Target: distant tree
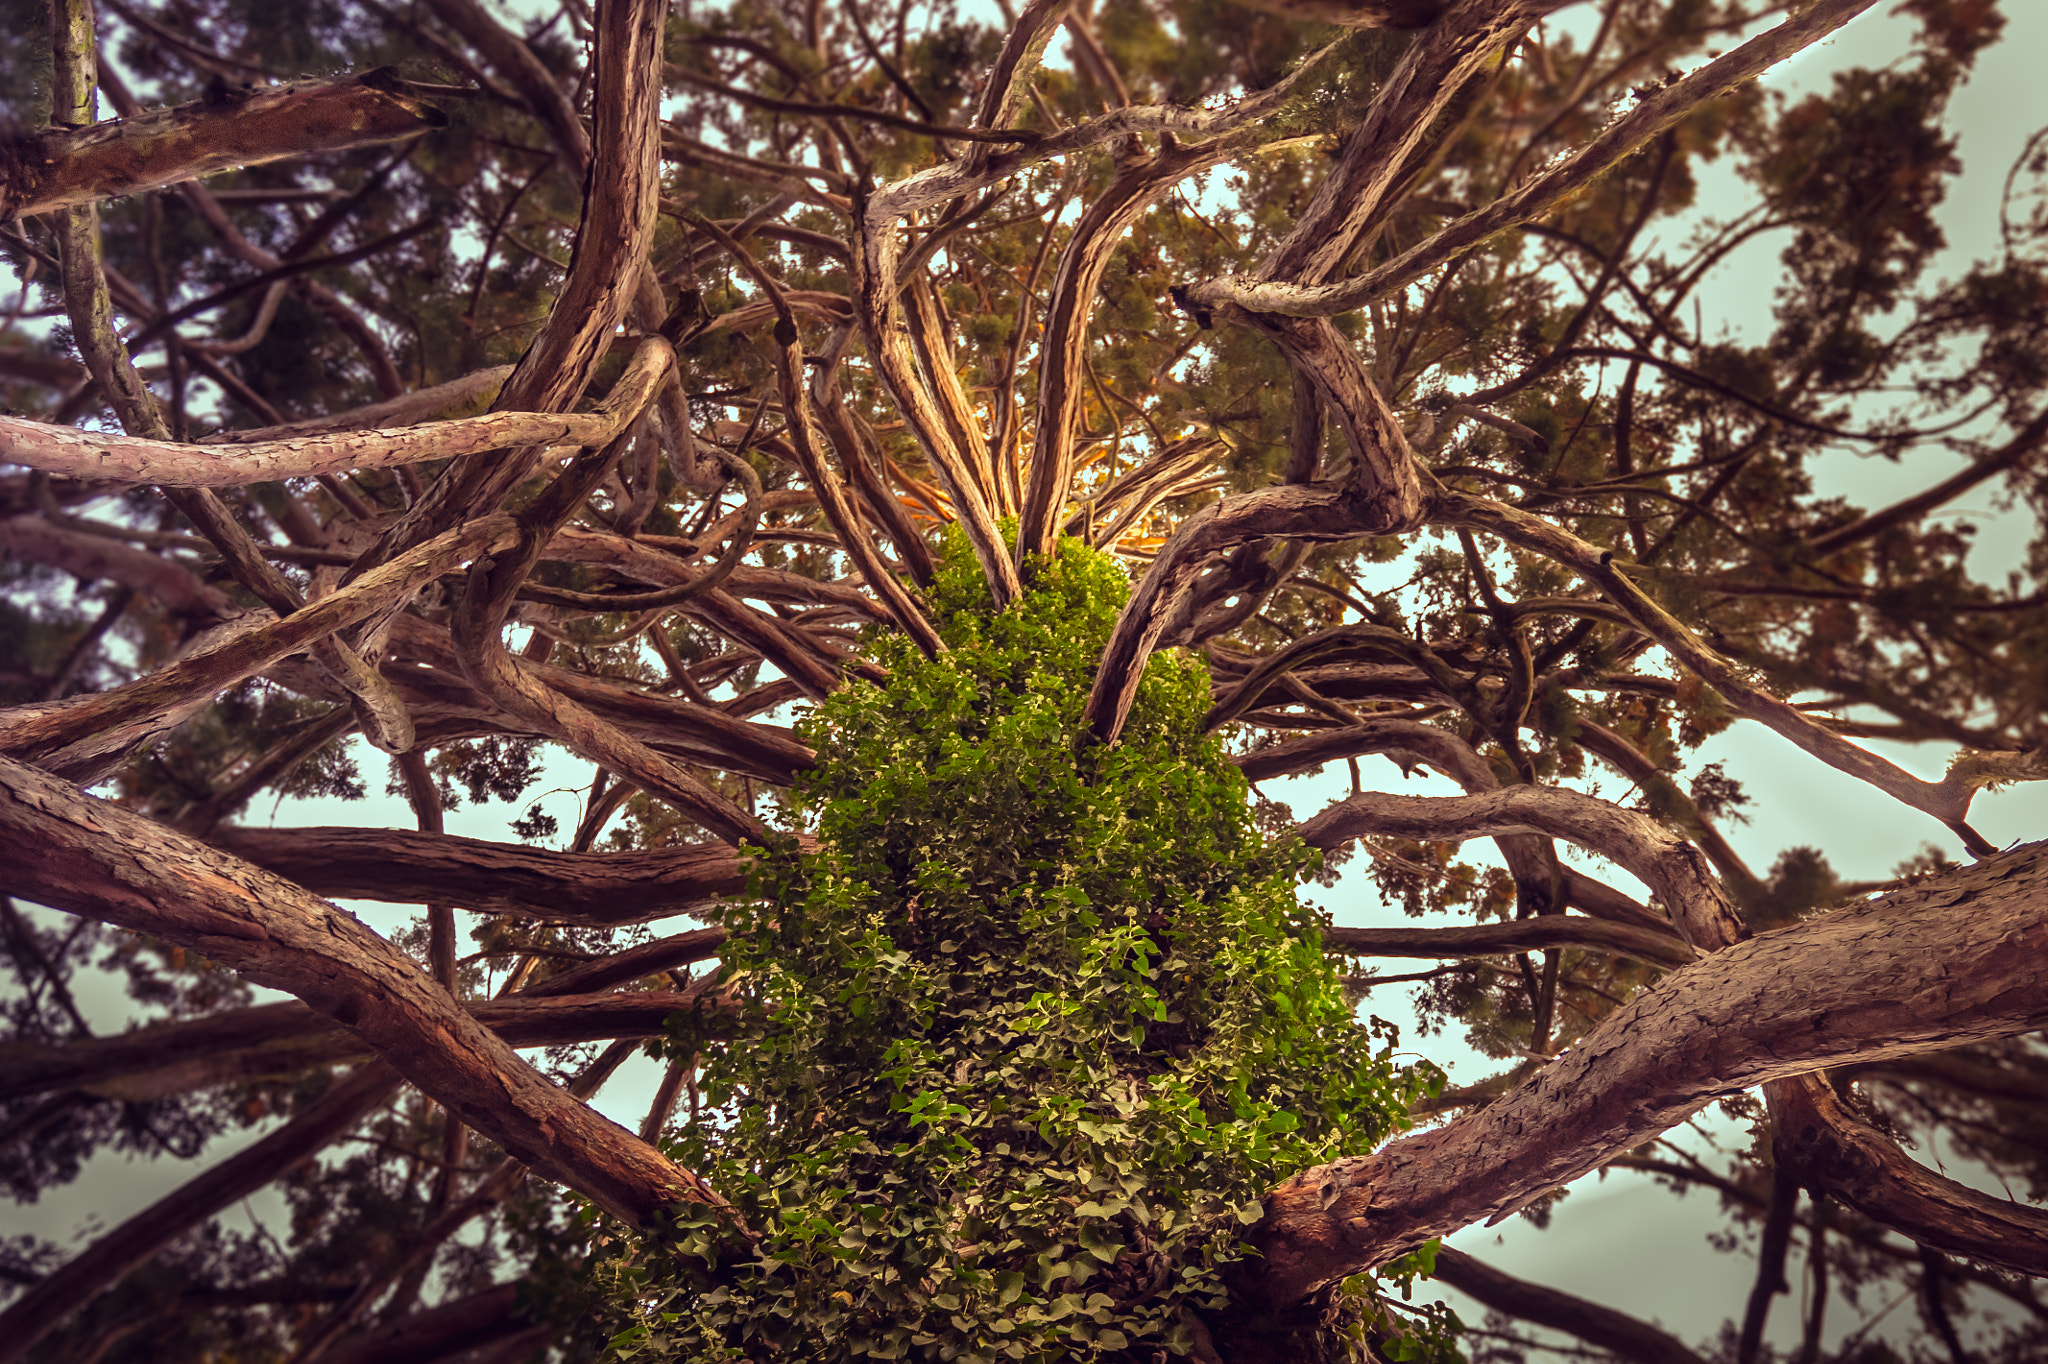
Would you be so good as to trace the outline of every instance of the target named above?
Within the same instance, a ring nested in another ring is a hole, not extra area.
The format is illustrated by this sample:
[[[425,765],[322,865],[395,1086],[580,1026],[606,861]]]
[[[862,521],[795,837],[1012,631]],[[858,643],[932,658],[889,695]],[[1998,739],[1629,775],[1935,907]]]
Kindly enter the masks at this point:
[[[1943,104],[2003,25],[1994,0],[1911,0],[1913,48],[1794,102],[1753,82],[1875,1],[1606,0],[1588,42],[1543,21],[1560,0],[1031,0],[1002,19],[910,4],[572,0],[520,20],[467,0],[290,5],[228,0],[8,0],[0,239],[23,281],[0,342],[0,572],[0,891],[0,934],[15,976],[0,1064],[0,1166],[17,1201],[75,1180],[96,1153],[184,1156],[275,1117],[259,1138],[76,1251],[18,1235],[0,1244],[0,1361],[691,1359],[1522,1359],[1539,1327],[1597,1359],[1755,1362],[1795,1244],[1807,1263],[1800,1361],[2038,1360],[2047,1352],[2048,844],[1998,850],[1968,823],[1975,791],[2048,775],[2048,540],[2008,584],[1979,582],[1948,505],[1977,488],[2037,514],[2048,496],[2048,134],[2012,167],[1999,252],[1950,282],[1926,280],[1954,155]],[[1755,1291],[1709,1346],[1435,1246],[1610,1167],[1712,1192],[1759,1260]],[[1739,719],[1923,812],[1966,865],[1932,848],[1883,884],[1847,883],[1811,848],[1759,875],[1717,831],[1748,798],[1699,748]],[[1344,962],[1432,959],[1418,1002],[1504,1066],[1454,1091],[1353,1009],[1392,978]],[[1786,243],[1769,336],[1751,346],[1705,335],[1693,304],[1717,262],[1762,236]],[[236,822],[262,793],[360,798],[377,786],[409,802],[414,828],[274,828]],[[1815,492],[1815,458],[1845,448],[1929,468],[1923,493],[1870,509]],[[1355,853],[1371,885],[1427,924],[1335,929],[1296,892]],[[637,1134],[585,1102],[639,1048],[667,1061]],[[1252,784],[1348,761],[1354,793],[1301,824]],[[1717,1101],[1755,1140],[1715,1166],[1676,1154],[1663,1135]],[[146,1025],[100,1036],[76,997],[94,971],[119,981]],[[1965,1153],[2027,1199],[1988,1197],[1904,1153],[1916,1141]],[[495,799],[523,809],[506,844],[446,834],[445,811]],[[594,769],[573,830],[528,796],[575,761]],[[387,941],[321,897],[424,906],[414,930]],[[243,1233],[215,1216],[280,1181],[290,1224]],[[1450,776],[1463,797],[1393,795],[1357,759]],[[1921,781],[1856,740],[1942,744],[1949,775]],[[1429,1273],[1491,1309],[1483,1328],[1406,1299]],[[1702,165],[1736,166],[1749,201],[1699,204]],[[1865,1328],[1909,1296],[1924,1329],[1896,1348]],[[1559,854],[1562,842],[1647,884],[1647,903]],[[1829,1347],[1844,1301],[1867,1322]]]

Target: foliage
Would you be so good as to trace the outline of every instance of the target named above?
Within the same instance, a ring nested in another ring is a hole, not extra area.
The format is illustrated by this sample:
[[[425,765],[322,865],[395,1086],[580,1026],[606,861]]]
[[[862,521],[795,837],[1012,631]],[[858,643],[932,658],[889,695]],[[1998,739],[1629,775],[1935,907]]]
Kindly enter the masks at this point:
[[[1430,1067],[1396,1068],[1390,1025],[1356,1025],[1295,881],[1313,859],[1290,837],[1268,844],[1249,823],[1245,783],[1201,725],[1209,690],[1206,668],[1184,657],[1151,661],[1128,730],[1114,747],[1087,743],[1078,724],[1096,659],[1125,594],[1125,576],[1111,560],[1068,540],[1011,610],[995,613],[963,537],[953,535],[929,598],[949,651],[933,660],[891,636],[870,641],[888,682],[850,688],[820,705],[801,728],[821,757],[793,794],[786,841],[761,869],[749,900],[722,913],[735,944],[723,967],[734,998],[763,1023],[729,1040],[699,1041],[684,1018],[671,1049],[701,1054],[709,1117],[681,1131],[670,1149],[730,1196],[760,1256],[703,1285],[655,1247],[638,1243],[610,1272],[647,1317],[615,1342],[625,1358],[1052,1360],[1087,1354],[1135,1360],[1191,1350],[1201,1313],[1225,1307],[1227,1267],[1248,1252],[1235,1233],[1261,1215],[1263,1192],[1295,1169],[1368,1149],[1405,1121],[1406,1103],[1442,1082]],[[716,1244],[716,1218],[687,1224],[684,1251]],[[815,831],[816,850],[798,850],[797,831]]]

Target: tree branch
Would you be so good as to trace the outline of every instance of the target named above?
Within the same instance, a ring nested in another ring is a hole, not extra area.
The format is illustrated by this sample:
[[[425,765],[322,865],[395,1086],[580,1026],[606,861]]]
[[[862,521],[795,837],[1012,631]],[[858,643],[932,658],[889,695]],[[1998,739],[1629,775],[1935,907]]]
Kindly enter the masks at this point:
[[[1363,793],[1347,798],[1300,826],[1299,834],[1310,847],[1331,848],[1365,833],[1429,841],[1528,832],[1564,838],[1617,862],[1651,887],[1686,940],[1701,952],[1712,953],[1742,938],[1747,931],[1696,847],[1646,817],[1569,789],[1523,785],[1478,795],[1439,798]]]
[[[0,151],[0,221],[91,204],[225,171],[295,157],[396,141],[447,125],[444,114],[415,95],[390,67],[355,76],[258,88],[93,125],[14,135]]]
[[[445,835],[381,829],[219,827],[207,834],[208,843],[297,883],[323,897],[415,904],[445,901],[476,911],[598,926],[620,925],[702,910],[744,889],[750,861],[722,843],[701,843],[651,850],[609,853],[560,852]]]
[[[1862,1119],[1817,1075],[1776,1081],[1766,1088],[1779,1151],[1792,1162],[1796,1177],[1816,1193],[1830,1196],[1923,1245],[2028,1276],[2048,1276],[2048,1211],[1988,1195],[1934,1173],[1907,1156],[1896,1144]]]
[[[317,1153],[391,1096],[400,1083],[392,1067],[372,1062],[336,1084],[284,1126],[161,1199],[100,1238],[80,1254],[32,1285],[0,1314],[0,1364],[13,1364],[79,1309],[190,1228],[262,1188]]]
[[[1271,1304],[1293,1303],[1317,1287],[1480,1219],[1499,1219],[1672,1126],[1715,1099],[1754,1085],[1857,1060],[1877,1061],[2033,1031],[2048,1021],[2048,845],[2036,843],[1908,889],[1735,944],[1675,973],[1615,1013],[1520,1088],[1444,1126],[1299,1175],[1268,1195],[1265,1218],[1249,1233],[1262,1250],[1256,1289]]]
[[[1701,1357],[1671,1335],[1643,1321],[1573,1295],[1514,1278],[1446,1245],[1436,1250],[1433,1278],[1469,1295],[1483,1305],[1539,1326],[1563,1331],[1638,1364],[1705,1364]]]
[[[1558,167],[1455,222],[1393,260],[1352,279],[1327,283],[1343,257],[1307,229],[1334,215],[1337,208],[1322,208],[1322,194],[1290,242],[1290,249],[1261,271],[1258,283],[1229,278],[1204,281],[1187,290],[1191,302],[1213,308],[1234,305],[1250,312],[1322,318],[1351,310],[1390,293],[1455,260],[1494,235],[1534,218],[1560,203],[1705,102],[1726,93],[1781,60],[1821,40],[1871,6],[1876,0],[1822,0],[1799,14],[1649,97]],[[1400,163],[1396,155],[1382,163],[1367,163],[1349,178],[1360,179],[1368,169],[1389,178]],[[1522,6],[1522,23],[1551,4]],[[1341,176],[1334,172],[1326,183],[1333,194]],[[1346,168],[1354,161],[1347,147]]]
[[[1350,955],[1386,957],[1476,957],[1554,948],[1573,948],[1629,957],[1663,966],[1681,966],[1693,962],[1699,954],[1675,935],[1602,920],[1554,914],[1503,922],[1444,928],[1330,928],[1323,930],[1324,947]]]
[[[10,760],[0,759],[0,844],[9,885],[42,903],[148,934],[199,953],[261,984],[289,991],[349,1029],[445,1109],[544,1176],[577,1189],[630,1225],[645,1225],[672,1202],[726,1206],[701,1180],[571,1098],[538,1073],[393,948],[354,919],[295,885]]]

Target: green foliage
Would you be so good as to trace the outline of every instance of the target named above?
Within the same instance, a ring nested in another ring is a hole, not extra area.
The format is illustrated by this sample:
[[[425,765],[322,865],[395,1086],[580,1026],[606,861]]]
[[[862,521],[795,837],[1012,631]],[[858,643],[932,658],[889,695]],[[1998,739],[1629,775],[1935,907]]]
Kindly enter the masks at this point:
[[[1114,562],[1068,541],[1012,610],[993,613],[964,539],[953,537],[930,595],[950,653],[931,661],[893,637],[870,641],[890,681],[837,694],[802,726],[821,762],[794,795],[790,828],[816,830],[815,852],[787,842],[764,861],[751,902],[728,909],[727,980],[755,1026],[738,1038],[707,1043],[679,1019],[672,1047],[702,1053],[709,1116],[689,1126],[671,1150],[731,1198],[759,1246],[712,1288],[689,1277],[671,1247],[644,1246],[608,1267],[612,1292],[638,1319],[615,1343],[628,1358],[1046,1360],[1092,1354],[1133,1359],[1189,1350],[1199,1313],[1225,1304],[1227,1267],[1248,1253],[1237,1232],[1260,1217],[1263,1192],[1303,1167],[1372,1148],[1437,1074],[1393,1066],[1387,1025],[1356,1026],[1295,880],[1314,860],[1296,843],[1266,843],[1250,822],[1246,783],[1200,726],[1210,692],[1205,668],[1181,656],[1152,660],[1123,739],[1113,748],[1085,743],[1080,721],[1092,673],[1126,587]],[[704,1221],[683,1223],[680,1249],[704,1251],[717,1231]]]

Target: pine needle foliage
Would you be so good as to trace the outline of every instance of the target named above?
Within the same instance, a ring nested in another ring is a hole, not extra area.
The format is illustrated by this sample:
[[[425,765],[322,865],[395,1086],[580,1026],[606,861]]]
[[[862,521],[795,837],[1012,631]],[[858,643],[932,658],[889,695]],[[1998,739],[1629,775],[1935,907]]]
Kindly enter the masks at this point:
[[[889,636],[871,641],[889,681],[847,688],[817,709],[802,728],[822,756],[786,813],[790,840],[764,861],[753,900],[728,910],[727,979],[758,1027],[727,1042],[671,1041],[701,1053],[710,1118],[684,1128],[674,1153],[731,1196],[761,1252],[713,1287],[686,1278],[668,1253],[643,1245],[612,1266],[613,1291],[639,1314],[614,1346],[626,1358],[964,1361],[1162,1358],[1194,1349],[1199,1313],[1226,1303],[1225,1267],[1249,1253],[1234,1233],[1260,1216],[1262,1193],[1296,1169],[1374,1147],[1438,1073],[1394,1064],[1391,1027],[1356,1023],[1320,941],[1321,916],[1294,889],[1313,857],[1293,841],[1268,842],[1249,821],[1246,782],[1201,727],[1210,692],[1205,666],[1188,656],[1155,657],[1122,740],[1110,748],[1085,743],[1080,721],[1092,671],[1127,589],[1115,562],[1069,540],[1012,609],[994,613],[964,539],[954,539],[930,595],[949,651],[933,661]],[[684,1227],[676,1250],[702,1255],[717,1233],[707,1222]],[[815,851],[799,851],[797,832],[816,832]]]

